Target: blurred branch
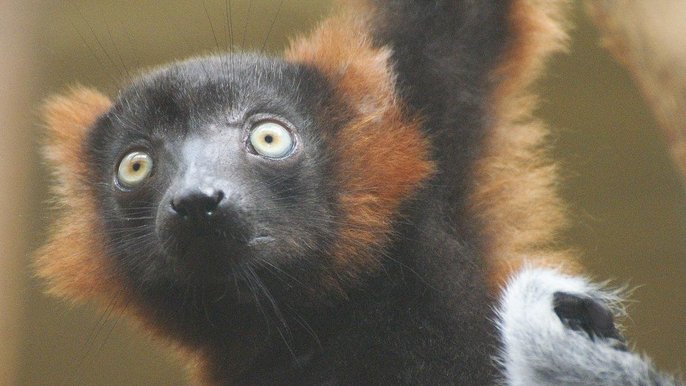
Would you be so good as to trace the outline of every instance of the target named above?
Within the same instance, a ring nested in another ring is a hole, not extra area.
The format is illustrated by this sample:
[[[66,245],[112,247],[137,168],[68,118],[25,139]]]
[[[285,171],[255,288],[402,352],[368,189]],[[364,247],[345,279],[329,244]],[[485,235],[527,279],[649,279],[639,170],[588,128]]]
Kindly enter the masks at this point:
[[[602,43],[632,74],[653,111],[665,135],[672,158],[681,173],[682,181],[686,185],[686,0],[585,0],[588,11],[602,35]]]

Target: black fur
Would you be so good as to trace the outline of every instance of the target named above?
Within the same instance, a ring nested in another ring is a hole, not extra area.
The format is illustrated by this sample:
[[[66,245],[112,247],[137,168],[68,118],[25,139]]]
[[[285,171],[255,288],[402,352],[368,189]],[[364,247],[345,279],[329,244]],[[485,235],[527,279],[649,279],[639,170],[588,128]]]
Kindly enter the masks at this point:
[[[624,339],[620,334],[615,325],[613,315],[608,306],[592,298],[561,292],[556,292],[553,299],[555,312],[565,326],[573,330],[585,332],[591,340],[595,340],[596,338],[612,340],[617,342],[616,347],[626,351],[627,347],[624,343]]]
[[[399,82],[399,92],[413,110],[422,113],[427,120],[424,127],[436,146],[435,151],[441,174],[439,178],[441,202],[452,206],[452,215],[458,217],[462,214],[459,205],[463,202],[464,192],[469,185],[469,166],[480,153],[480,144],[490,123],[486,104],[492,90],[492,71],[509,43],[507,16],[511,6],[509,0],[481,1],[460,1],[448,0],[424,1],[378,0],[379,22],[375,35],[380,45],[385,44],[393,47],[393,59]]]
[[[240,384],[480,384],[491,384],[496,371],[490,359],[495,351],[494,330],[490,321],[492,300],[487,294],[478,231],[464,212],[467,177],[489,123],[484,103],[492,88],[489,78],[507,43],[507,1],[395,1],[381,2],[378,29],[374,34],[379,45],[391,45],[401,95],[412,111],[426,118],[423,129],[431,140],[438,172],[416,196],[404,202],[402,222],[395,225],[392,243],[376,253],[383,256],[383,267],[376,273],[343,283],[343,294],[325,289],[321,282],[333,269],[330,253],[337,229],[336,181],[331,178],[338,156],[329,134],[337,131],[349,116],[349,106],[335,95],[332,86],[316,70],[270,58],[237,55],[197,59],[177,64],[142,77],[118,97],[112,110],[96,123],[87,145],[101,211],[110,239],[107,250],[136,299],[167,332],[191,347],[204,348],[212,354],[211,373],[220,382]],[[168,239],[157,237],[157,212],[168,205],[168,192],[189,167],[185,149],[190,141],[199,141],[197,160],[211,178],[235,195],[232,215],[248,230],[236,237],[246,244],[263,226],[283,239],[296,242],[268,246],[266,251],[248,247],[249,261],[223,259],[228,236],[185,241],[172,231]],[[278,163],[246,156],[244,140],[250,117],[255,113],[280,116],[295,126],[301,151],[294,160]],[[144,149],[155,156],[155,172],[143,187],[131,190],[121,189],[113,178],[118,160],[131,149]]]

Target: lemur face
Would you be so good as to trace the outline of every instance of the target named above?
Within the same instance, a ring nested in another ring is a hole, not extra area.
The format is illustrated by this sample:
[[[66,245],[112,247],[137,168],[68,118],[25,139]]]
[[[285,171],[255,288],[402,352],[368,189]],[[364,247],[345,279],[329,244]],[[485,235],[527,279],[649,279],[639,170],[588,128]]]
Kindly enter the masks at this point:
[[[88,138],[88,162],[96,167],[95,174],[99,207],[105,226],[111,257],[131,281],[137,284],[166,281],[178,284],[208,285],[241,282],[258,270],[279,270],[288,265],[307,265],[309,261],[325,267],[335,238],[338,206],[334,184],[336,171],[330,164],[337,156],[328,142],[337,130],[346,107],[337,105],[327,81],[314,70],[298,65],[251,56],[235,56],[191,60],[145,75],[120,94],[113,106],[96,124]]]

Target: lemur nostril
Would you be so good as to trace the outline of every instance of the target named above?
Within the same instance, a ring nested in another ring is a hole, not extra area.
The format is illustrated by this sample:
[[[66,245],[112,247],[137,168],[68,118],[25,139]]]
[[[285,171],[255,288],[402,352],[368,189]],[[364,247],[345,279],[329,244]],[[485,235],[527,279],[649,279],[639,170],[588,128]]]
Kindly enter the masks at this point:
[[[217,208],[224,197],[224,192],[220,190],[216,190],[211,196],[211,200],[207,200],[205,208],[206,213],[208,214],[212,214]]]
[[[183,217],[187,217],[188,214],[185,209],[181,206],[179,206],[175,203],[176,199],[177,198],[173,198],[170,202],[170,205],[173,210],[180,216]]]

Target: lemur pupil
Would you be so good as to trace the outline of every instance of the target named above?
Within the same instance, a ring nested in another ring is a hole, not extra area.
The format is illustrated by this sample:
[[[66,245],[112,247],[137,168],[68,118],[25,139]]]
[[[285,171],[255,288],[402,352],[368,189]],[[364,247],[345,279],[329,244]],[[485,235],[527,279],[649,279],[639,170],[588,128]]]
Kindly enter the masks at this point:
[[[270,135],[266,135],[264,139],[266,143],[271,144],[273,141],[274,140],[272,136]]]
[[[138,163],[134,163],[132,166],[133,171],[139,171],[141,167],[140,163],[136,162]]]

